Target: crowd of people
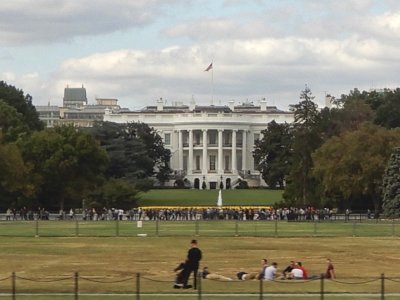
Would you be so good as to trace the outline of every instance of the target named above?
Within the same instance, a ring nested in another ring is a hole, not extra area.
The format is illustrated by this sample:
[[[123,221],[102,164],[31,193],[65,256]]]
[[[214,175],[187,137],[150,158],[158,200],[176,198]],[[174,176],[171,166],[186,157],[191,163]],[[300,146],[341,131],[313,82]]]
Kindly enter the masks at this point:
[[[261,259],[261,270],[258,272],[238,272],[236,277],[240,280],[249,280],[253,279],[264,280],[274,280],[278,279],[285,280],[307,280],[320,278],[322,274],[314,275],[309,275],[306,269],[301,262],[290,261],[289,265],[279,273],[278,270],[278,263],[274,262],[269,266],[267,259]],[[331,260],[327,258],[327,268],[323,276],[326,279],[332,279],[336,278],[335,270]]]
[[[328,257],[327,261],[327,266],[324,273],[316,275],[309,275],[307,270],[300,261],[290,261],[287,267],[280,272],[278,272],[278,262],[273,262],[269,265],[268,260],[265,258],[261,260],[261,267],[259,271],[255,272],[247,272],[241,271],[236,274],[237,280],[307,280],[318,279],[322,277],[325,279],[335,279],[336,277],[335,269],[332,262]],[[200,261],[202,258],[202,252],[198,246],[197,240],[192,240],[190,248],[185,261],[180,263],[174,270],[177,274],[173,288],[182,288],[187,289],[192,287],[196,288],[197,274],[198,274],[204,279],[224,281],[233,281],[233,278],[211,272],[207,266],[199,273],[198,272]],[[189,278],[193,272],[194,286],[188,284]]]
[[[183,207],[169,208],[150,208],[142,207],[126,210],[115,208],[108,208],[104,207],[100,209],[93,208],[61,210],[57,213],[51,214],[43,208],[39,208],[36,210],[29,210],[24,207],[20,209],[7,209],[6,214],[6,220],[49,220],[50,216],[54,219],[65,220],[80,219],[86,221],[115,220],[145,221],[148,220],[153,221],[157,220],[166,221],[183,221],[206,220],[238,220],[242,221],[251,220],[276,220],[301,221],[330,220],[335,217],[336,211],[328,208],[318,209],[309,206],[304,208],[297,208],[293,207],[289,208],[255,207],[197,207],[187,208]],[[350,218],[351,210],[346,210],[344,214],[345,218]],[[372,217],[372,213],[368,210],[367,214],[368,218]]]

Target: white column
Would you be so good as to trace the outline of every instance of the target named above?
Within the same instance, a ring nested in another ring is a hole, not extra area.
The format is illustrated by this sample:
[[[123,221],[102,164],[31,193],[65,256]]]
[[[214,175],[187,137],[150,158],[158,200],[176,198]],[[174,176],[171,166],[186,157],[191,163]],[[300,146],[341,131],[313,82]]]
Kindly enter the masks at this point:
[[[243,171],[247,170],[247,136],[247,131],[245,130],[243,130],[242,137],[242,169]]]
[[[192,174],[193,168],[193,130],[191,129],[189,129],[189,146],[188,163],[188,174]]]
[[[203,164],[202,171],[203,175],[207,175],[208,171],[207,162],[208,161],[207,156],[207,129],[204,129],[202,130],[203,134],[203,149],[202,166]]]
[[[235,174],[237,173],[237,152],[236,154],[237,149],[236,140],[236,136],[237,130],[232,130],[232,159],[232,173]]]
[[[178,130],[178,156],[179,170],[183,171],[183,143],[182,130]]]
[[[224,173],[223,166],[223,129],[219,129],[218,132],[218,174],[222,174]]]

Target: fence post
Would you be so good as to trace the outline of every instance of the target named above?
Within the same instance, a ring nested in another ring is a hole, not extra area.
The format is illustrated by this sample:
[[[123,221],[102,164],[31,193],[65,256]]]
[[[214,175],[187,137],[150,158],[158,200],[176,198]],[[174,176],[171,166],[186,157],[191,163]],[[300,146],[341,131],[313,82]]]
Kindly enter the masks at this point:
[[[74,299],[77,300],[78,300],[79,290],[79,274],[80,273],[76,272],[74,274]]]
[[[314,236],[318,235],[317,234],[317,223],[314,219]]]
[[[262,300],[263,300],[263,281],[261,278],[259,281],[259,294],[260,292],[259,299]]]
[[[274,223],[275,227],[274,229],[275,231],[275,237],[279,236],[278,235],[278,221],[279,220],[275,219],[275,225]]]
[[[156,235],[158,238],[159,234],[159,221],[157,217],[156,222]]]
[[[324,300],[324,275],[325,274],[321,273],[320,278],[320,299],[323,300]]]
[[[16,276],[15,272],[12,272],[12,277],[11,275],[12,283],[12,299],[15,300],[16,298]]]
[[[201,274],[203,273],[199,272],[198,272],[197,276],[198,278],[197,282],[198,298],[200,300],[202,299],[202,278]]]
[[[77,218],[76,217],[75,224],[75,235],[78,236],[79,236],[79,223]]]
[[[235,225],[235,236],[239,236],[239,220],[236,220]]]
[[[198,236],[199,236],[199,220],[196,220],[195,223],[195,235]]]
[[[385,298],[385,290],[384,283],[385,277],[383,272],[381,275],[381,300],[384,300]]]
[[[140,300],[140,273],[136,273],[136,300]]]
[[[118,238],[119,234],[119,216],[117,216],[116,223],[116,235]]]
[[[395,221],[396,220],[392,219],[392,236],[395,236]]]
[[[35,237],[39,237],[39,223],[38,218],[35,222]]]

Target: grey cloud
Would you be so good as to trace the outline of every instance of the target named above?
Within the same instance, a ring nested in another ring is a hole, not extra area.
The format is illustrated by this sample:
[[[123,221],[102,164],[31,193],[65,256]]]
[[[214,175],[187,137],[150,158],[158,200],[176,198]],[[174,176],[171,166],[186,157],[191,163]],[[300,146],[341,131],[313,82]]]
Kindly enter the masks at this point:
[[[63,0],[37,0],[33,1],[25,0],[17,1],[2,1],[0,4],[0,35],[3,45],[16,45],[28,43],[43,43],[55,41],[72,39],[79,36],[103,34],[135,27],[144,26],[154,21],[156,16],[162,14],[162,8],[166,5],[177,2],[179,0],[172,0],[168,1],[162,0],[119,0],[111,2],[107,0],[82,0],[77,1]]]

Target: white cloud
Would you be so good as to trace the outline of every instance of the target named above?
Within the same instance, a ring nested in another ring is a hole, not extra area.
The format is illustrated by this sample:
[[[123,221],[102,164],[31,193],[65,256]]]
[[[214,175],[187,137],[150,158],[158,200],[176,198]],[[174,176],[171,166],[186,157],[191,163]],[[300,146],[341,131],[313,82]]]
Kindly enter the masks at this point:
[[[352,37],[344,41],[325,39],[310,39],[288,37],[280,39],[272,38],[246,40],[227,40],[211,43],[184,47],[174,46],[159,50],[133,50],[129,49],[95,54],[82,58],[70,59],[64,63],[56,74],[57,83],[52,86],[64,86],[68,84],[78,86],[84,83],[88,90],[88,94],[94,96],[119,98],[125,107],[141,107],[160,97],[172,100],[188,101],[192,96],[200,102],[207,102],[211,97],[211,90],[210,72],[203,72],[214,54],[214,81],[215,99],[226,101],[232,99],[242,100],[251,99],[255,100],[266,97],[282,108],[297,102],[299,94],[306,84],[315,89],[314,94],[321,94],[325,90],[337,96],[355,87],[367,88],[374,84],[385,84],[395,76],[399,64],[388,61],[388,54],[393,54],[391,59],[400,61],[400,53],[393,53],[390,46],[381,45],[373,40],[362,40]]]

